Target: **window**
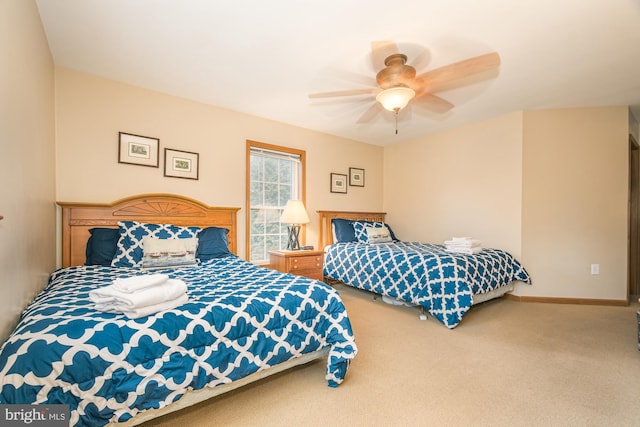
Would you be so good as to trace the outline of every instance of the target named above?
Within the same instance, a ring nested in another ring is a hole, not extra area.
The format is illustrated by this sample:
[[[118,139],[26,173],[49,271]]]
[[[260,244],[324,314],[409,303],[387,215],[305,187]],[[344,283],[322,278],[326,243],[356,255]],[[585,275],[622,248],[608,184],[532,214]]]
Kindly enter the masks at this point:
[[[286,249],[288,238],[287,224],[280,224],[279,219],[288,200],[293,199],[299,199],[304,201],[305,151],[293,149],[251,141],[247,141],[247,218],[247,257],[249,261],[256,263],[264,263],[268,262],[270,250]],[[304,241],[304,226],[301,233],[301,240]]]

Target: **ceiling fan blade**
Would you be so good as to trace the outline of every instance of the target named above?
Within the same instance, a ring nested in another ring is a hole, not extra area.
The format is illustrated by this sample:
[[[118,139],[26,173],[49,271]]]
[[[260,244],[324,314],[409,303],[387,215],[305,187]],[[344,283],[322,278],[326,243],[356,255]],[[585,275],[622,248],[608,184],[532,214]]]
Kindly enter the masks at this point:
[[[377,85],[375,77],[370,74],[364,74],[357,72],[347,70],[343,68],[341,69],[337,69],[331,70],[332,79],[339,82],[343,82],[344,86],[351,87],[364,87],[362,88],[370,87],[375,88]]]
[[[417,54],[409,58],[409,65],[413,66],[416,70],[424,68],[431,60],[430,53],[426,49],[422,48]]]
[[[497,68],[501,62],[499,54],[496,51],[488,54],[482,55],[464,60],[425,72],[415,78],[416,86],[415,90],[427,90],[430,92],[436,91],[439,86],[446,84],[452,81],[461,79],[479,73]]]
[[[454,105],[448,101],[442,98],[432,94],[428,93],[424,93],[415,97],[412,102],[416,105],[429,110],[433,112],[440,113],[445,113],[452,109]]]
[[[398,46],[394,42],[390,41],[373,41],[371,44],[371,48],[372,62],[374,69],[377,72],[385,67],[385,59],[389,56],[393,54],[399,53]]]
[[[371,121],[382,109],[382,107],[380,103],[379,102],[375,102],[374,104],[363,113],[357,121],[356,123],[361,124],[367,123]]]
[[[308,97],[313,99],[314,98],[324,98],[331,97],[350,96],[359,95],[376,94],[381,90],[377,88],[370,88],[368,89],[358,89],[338,91],[328,92],[309,94]]]

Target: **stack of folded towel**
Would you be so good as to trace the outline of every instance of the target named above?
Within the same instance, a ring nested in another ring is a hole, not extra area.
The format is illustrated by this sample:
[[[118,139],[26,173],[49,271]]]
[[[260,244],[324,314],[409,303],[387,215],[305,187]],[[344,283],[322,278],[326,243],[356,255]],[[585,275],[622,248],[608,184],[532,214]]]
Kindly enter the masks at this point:
[[[469,255],[476,254],[482,251],[481,243],[479,240],[473,239],[469,237],[453,237],[452,239],[444,242],[446,251],[452,253],[458,253],[465,254]]]
[[[115,279],[111,285],[93,290],[89,294],[90,298],[95,304],[95,308],[100,311],[114,313],[122,313],[131,318],[137,318],[149,315],[160,311],[167,310],[180,306],[188,301],[186,284],[182,280],[169,278],[166,274],[150,274],[146,275]]]

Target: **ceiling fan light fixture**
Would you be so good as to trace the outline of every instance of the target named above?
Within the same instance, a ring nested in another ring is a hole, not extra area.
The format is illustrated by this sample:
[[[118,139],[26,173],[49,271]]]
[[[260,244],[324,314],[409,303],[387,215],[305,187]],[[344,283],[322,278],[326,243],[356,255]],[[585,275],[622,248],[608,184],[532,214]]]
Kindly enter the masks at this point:
[[[397,86],[391,88],[385,89],[376,96],[376,100],[387,110],[397,112],[403,108],[406,107],[409,102],[415,95],[415,91],[409,87],[403,86]]]

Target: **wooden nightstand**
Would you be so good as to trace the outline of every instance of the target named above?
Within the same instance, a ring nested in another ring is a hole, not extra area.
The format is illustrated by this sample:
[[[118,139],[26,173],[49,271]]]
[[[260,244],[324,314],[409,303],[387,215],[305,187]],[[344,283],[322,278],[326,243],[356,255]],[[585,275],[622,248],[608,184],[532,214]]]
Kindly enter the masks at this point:
[[[279,250],[269,251],[270,259],[270,268],[281,272],[294,274],[322,281],[323,279],[323,266],[324,252],[319,250],[277,251]]]

